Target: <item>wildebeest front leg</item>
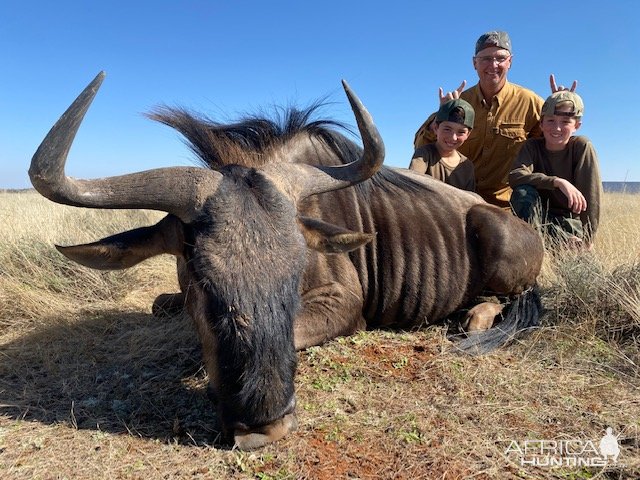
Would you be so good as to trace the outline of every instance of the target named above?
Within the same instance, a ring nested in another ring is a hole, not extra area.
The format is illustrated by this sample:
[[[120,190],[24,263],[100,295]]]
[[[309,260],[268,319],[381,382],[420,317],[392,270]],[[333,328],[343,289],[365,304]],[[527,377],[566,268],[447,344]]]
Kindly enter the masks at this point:
[[[329,283],[312,289],[304,293],[302,297],[302,308],[295,321],[294,334],[295,348],[298,350],[323,343],[339,336],[350,335],[367,327],[362,314],[362,297],[352,289],[338,283]]]
[[[156,317],[166,317],[179,314],[184,310],[185,302],[185,295],[182,293],[174,293],[170,294],[161,294],[157,296],[152,306],[152,314]]]
[[[307,264],[300,289],[302,308],[296,317],[294,325],[294,342],[297,350],[321,344],[338,336],[349,335],[366,327],[366,323],[362,315],[363,299],[362,290],[358,275],[348,253],[373,240],[375,234],[354,231],[314,218],[300,215],[297,220],[308,247]]]
[[[178,282],[182,292],[176,293],[159,294],[154,301],[152,307],[152,314],[156,317],[162,317],[176,315],[182,312],[185,309],[186,293],[188,289],[189,279],[186,267],[186,261],[181,257],[177,257],[176,261]]]

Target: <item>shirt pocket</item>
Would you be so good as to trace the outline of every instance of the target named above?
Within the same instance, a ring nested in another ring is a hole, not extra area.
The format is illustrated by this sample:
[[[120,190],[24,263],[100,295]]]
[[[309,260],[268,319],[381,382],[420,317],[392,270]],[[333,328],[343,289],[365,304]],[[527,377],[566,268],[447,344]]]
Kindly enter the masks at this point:
[[[497,130],[499,135],[508,139],[512,141],[518,142],[524,142],[526,139],[526,133],[524,127],[524,123],[515,122],[511,123],[507,122],[503,122],[498,126]]]

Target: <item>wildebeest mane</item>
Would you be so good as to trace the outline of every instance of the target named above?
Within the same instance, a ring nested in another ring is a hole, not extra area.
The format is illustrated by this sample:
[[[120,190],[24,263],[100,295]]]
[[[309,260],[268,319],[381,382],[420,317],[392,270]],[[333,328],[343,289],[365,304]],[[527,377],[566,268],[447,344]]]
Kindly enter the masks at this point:
[[[376,174],[366,181],[352,187],[358,190],[361,195],[367,196],[375,189],[382,191],[391,193],[395,192],[423,192],[430,189],[429,187],[397,172],[398,171],[383,166]]]
[[[326,103],[319,101],[306,108],[300,109],[294,107],[275,109],[273,114],[249,115],[234,123],[227,124],[215,121],[205,115],[193,112],[183,108],[162,106],[146,114],[149,118],[176,129],[184,138],[186,144],[204,166],[217,170],[227,165],[236,164],[248,167],[259,167],[270,160],[268,153],[272,148],[283,144],[302,133],[321,140],[346,162],[351,161],[358,153],[358,146],[336,130],[342,130],[353,133],[352,129],[338,121],[326,119],[314,119],[318,112]]]
[[[151,119],[172,127],[183,136],[186,144],[203,166],[217,170],[227,165],[234,164],[250,167],[259,167],[270,160],[268,153],[274,147],[284,144],[298,134],[305,133],[324,142],[336,155],[341,163],[348,163],[358,158],[362,153],[362,148],[340,132],[340,130],[353,135],[355,130],[341,122],[329,119],[316,119],[319,110],[327,105],[324,101],[317,101],[307,108],[299,109],[295,107],[283,108],[275,108],[272,114],[249,115],[234,123],[227,124],[216,121],[202,114],[196,113],[180,107],[159,107],[146,115]],[[426,186],[383,166],[380,171],[368,180],[355,186],[361,195],[367,197],[373,188],[388,191],[395,188],[406,191],[424,191]],[[335,164],[336,159],[329,157],[321,165],[328,166]]]

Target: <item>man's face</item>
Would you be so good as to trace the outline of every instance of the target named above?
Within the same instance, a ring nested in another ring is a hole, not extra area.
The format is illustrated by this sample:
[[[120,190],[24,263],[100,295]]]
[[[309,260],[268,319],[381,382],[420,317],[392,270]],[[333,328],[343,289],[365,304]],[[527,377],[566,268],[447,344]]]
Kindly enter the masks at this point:
[[[507,73],[511,66],[512,58],[509,51],[498,47],[487,47],[477,53],[473,60],[474,67],[478,74],[481,85],[489,86],[493,89],[498,90],[505,84]]]

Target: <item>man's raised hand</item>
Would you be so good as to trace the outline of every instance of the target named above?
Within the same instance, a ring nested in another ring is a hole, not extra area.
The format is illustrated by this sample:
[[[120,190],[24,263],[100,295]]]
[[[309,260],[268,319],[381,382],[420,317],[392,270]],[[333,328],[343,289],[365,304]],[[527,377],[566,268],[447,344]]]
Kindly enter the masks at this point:
[[[466,80],[463,80],[459,87],[455,90],[445,94],[442,87],[439,88],[439,97],[440,105],[442,105],[448,101],[451,100],[460,98],[460,95],[464,89],[466,85]]]
[[[555,93],[559,91],[563,91],[567,90],[571,92],[575,91],[578,84],[577,80],[574,80],[572,84],[571,88],[566,88],[565,86],[561,85],[557,86],[554,74],[550,74],[550,81],[551,93]]]

